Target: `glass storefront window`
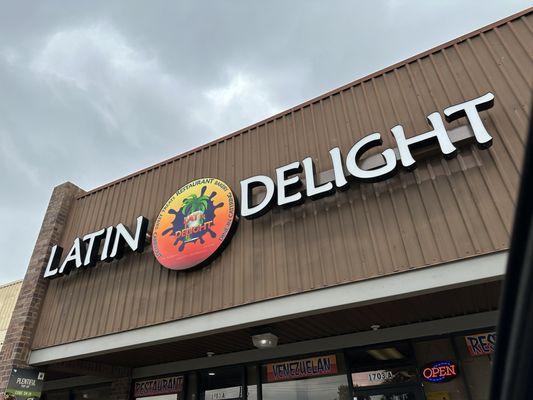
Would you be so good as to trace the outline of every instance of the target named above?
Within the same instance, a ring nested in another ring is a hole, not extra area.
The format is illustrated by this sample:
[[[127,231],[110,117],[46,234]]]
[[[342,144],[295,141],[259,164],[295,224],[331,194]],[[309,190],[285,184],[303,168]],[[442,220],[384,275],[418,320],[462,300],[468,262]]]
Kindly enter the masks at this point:
[[[363,393],[359,393],[354,396],[354,400],[416,400],[420,399],[414,392],[408,389],[380,389],[379,393],[375,393],[376,391],[367,394]]]
[[[194,373],[191,373],[187,374],[186,389],[186,400],[197,400],[198,397],[197,392],[197,385],[198,381],[197,378],[197,374],[193,372]]]
[[[260,376],[260,368],[256,365],[251,365],[246,367],[247,379],[247,400],[258,400],[258,387]]]
[[[465,378],[465,382],[468,386],[472,400],[482,400],[488,398],[489,393],[492,368],[492,360],[495,342],[495,333],[492,329],[470,334],[457,335],[453,339],[457,353],[461,363],[461,368]]]
[[[349,399],[347,381],[346,375],[335,375],[337,376],[322,377],[271,383],[263,383],[262,390],[263,400],[276,400],[280,399],[289,400],[345,400]]]
[[[395,367],[384,369],[364,371],[365,372],[355,372],[351,374],[353,384],[354,388],[361,387],[375,386],[384,385],[399,384],[416,381],[416,369],[412,366],[408,366],[404,367]]]
[[[220,368],[203,371],[199,374],[200,400],[219,400],[242,399],[244,398],[244,394],[243,390],[244,384],[244,367],[241,366],[234,367]]]
[[[439,365],[446,364],[450,364],[455,365],[455,376],[440,381],[429,374],[433,381],[429,381],[426,379],[423,383],[424,391],[427,398],[449,399],[460,400],[470,400],[469,392],[464,380],[464,373],[458,365],[455,351],[451,339],[448,337],[431,340],[419,341],[414,344],[416,357],[421,374],[424,374],[424,370],[431,367],[438,368]],[[442,369],[444,378],[446,369]]]
[[[330,355],[309,357],[270,363],[263,366],[262,400],[348,400],[350,395],[342,354],[332,354]]]
[[[346,352],[348,359],[353,390],[353,400],[415,400],[424,399],[417,374],[416,363],[414,359],[412,346],[408,343],[397,343],[374,348],[352,349]]]

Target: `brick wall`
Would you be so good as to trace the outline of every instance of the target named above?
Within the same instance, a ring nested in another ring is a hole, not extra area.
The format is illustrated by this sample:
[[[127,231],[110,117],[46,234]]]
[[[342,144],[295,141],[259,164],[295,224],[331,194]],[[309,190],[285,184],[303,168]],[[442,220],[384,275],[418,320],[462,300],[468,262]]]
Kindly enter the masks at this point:
[[[61,237],[73,199],[83,191],[72,183],[67,182],[54,188],[27,270],[7,332],[0,356],[0,399],[2,399],[13,366],[26,367],[33,338],[33,334],[39,317],[41,305],[47,288],[47,281],[42,278],[42,273],[49,256],[52,245],[56,244]]]

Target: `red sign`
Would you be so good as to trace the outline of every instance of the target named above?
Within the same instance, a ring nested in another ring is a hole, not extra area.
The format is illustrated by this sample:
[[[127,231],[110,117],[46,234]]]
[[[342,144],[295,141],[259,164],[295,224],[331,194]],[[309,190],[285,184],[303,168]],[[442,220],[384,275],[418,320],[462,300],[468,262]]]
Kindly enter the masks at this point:
[[[438,361],[427,364],[423,369],[422,374],[424,379],[429,382],[437,383],[446,382],[451,380],[455,378],[458,374],[458,370],[457,366],[454,362],[450,361]]]
[[[494,353],[496,341],[496,332],[487,333],[472,335],[465,336],[468,351],[471,356],[477,356],[486,355]]]
[[[328,375],[337,373],[336,355],[326,355],[328,356],[323,356],[297,360],[293,360],[269,364],[266,365],[267,375],[267,381],[272,382],[289,380],[303,378]]]
[[[134,389],[134,397],[142,397],[159,395],[170,394],[181,394],[183,390],[183,383],[184,379],[182,375],[177,376],[173,376],[144,380],[135,382]]]

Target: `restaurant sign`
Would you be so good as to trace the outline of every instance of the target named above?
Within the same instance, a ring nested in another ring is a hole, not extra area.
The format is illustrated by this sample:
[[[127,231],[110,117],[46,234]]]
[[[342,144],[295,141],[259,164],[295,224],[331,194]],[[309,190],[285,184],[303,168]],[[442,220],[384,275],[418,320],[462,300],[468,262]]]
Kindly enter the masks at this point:
[[[477,356],[488,355],[494,353],[495,349],[496,341],[496,332],[490,332],[488,333],[484,333],[472,335],[465,336],[465,339],[468,351],[471,356]]]
[[[184,377],[180,375],[136,381],[134,385],[134,396],[135,398],[151,396],[171,394],[178,394],[179,400],[182,396],[184,383]]]
[[[438,361],[427,364],[423,367],[422,371],[422,375],[425,381],[435,383],[441,383],[450,381],[457,377],[458,373],[458,368],[456,362],[445,360],[447,361]]]
[[[275,169],[275,179],[265,175],[257,175],[241,180],[240,216],[250,219],[260,217],[274,206],[291,207],[303,203],[306,198],[313,200],[347,189],[351,182],[369,183],[390,179],[401,167],[409,171],[417,167],[411,150],[436,143],[445,158],[453,158],[457,153],[457,149],[449,136],[440,113],[435,111],[426,117],[431,130],[407,138],[402,125],[396,125],[390,129],[398,148],[387,148],[372,157],[372,162],[367,165],[363,156],[367,151],[381,146],[383,142],[381,134],[376,132],[367,135],[358,140],[344,157],[339,147],[332,148],[329,152],[332,169],[328,171],[329,178],[319,181],[312,157],[307,157],[300,161],[295,161]],[[160,264],[169,269],[183,270],[208,264],[221,252],[228,243],[237,225],[236,199],[230,187],[221,180],[214,178],[201,178],[187,184],[176,191],[162,208],[155,222],[152,237],[153,252]],[[65,275],[72,271],[92,267],[98,263],[120,259],[125,251],[143,252],[147,238],[148,219],[139,215],[133,233],[121,223],[103,228],[74,239],[71,248],[61,262],[62,249],[58,245],[53,246],[43,276],[50,279]],[[443,113],[448,123],[466,116],[475,140],[481,149],[487,149],[492,143],[492,138],[483,124],[478,112],[491,108],[494,103],[494,95],[489,92],[482,96],[445,108]]]
[[[297,360],[291,360],[282,362],[267,364],[266,367],[266,377],[268,382],[273,382],[282,381],[335,374],[338,373],[336,357],[335,355],[328,355],[326,356],[322,356]]]
[[[16,400],[39,399],[42,391],[45,375],[45,373],[33,368],[13,368],[5,392],[5,400]]]
[[[229,186],[221,180],[213,178],[202,178],[191,182],[180,188],[167,202],[160,211],[154,226],[152,238],[152,245],[154,254],[160,264],[167,268],[175,270],[182,270],[207,264],[220,252],[230,239],[235,229],[237,221],[235,207],[235,198]]]

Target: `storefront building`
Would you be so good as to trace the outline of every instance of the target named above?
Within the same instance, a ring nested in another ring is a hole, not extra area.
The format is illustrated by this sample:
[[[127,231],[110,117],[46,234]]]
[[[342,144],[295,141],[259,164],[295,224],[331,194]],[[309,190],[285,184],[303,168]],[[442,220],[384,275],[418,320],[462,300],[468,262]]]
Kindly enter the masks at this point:
[[[46,374],[43,397],[49,400],[85,399],[214,400],[231,399],[358,400],[485,399],[488,392],[498,307],[530,113],[533,63],[533,18],[530,9],[390,67],[199,148],[85,193],[69,182],[54,189],[9,330],[0,365],[0,389],[5,389],[13,368],[29,367]]]
[[[21,287],[22,281],[20,280],[0,286],[0,350],[3,344],[16,301]]]

